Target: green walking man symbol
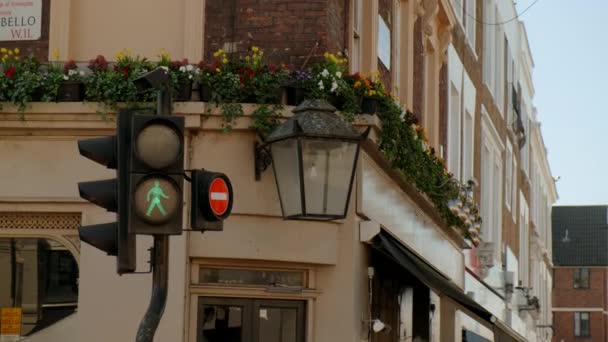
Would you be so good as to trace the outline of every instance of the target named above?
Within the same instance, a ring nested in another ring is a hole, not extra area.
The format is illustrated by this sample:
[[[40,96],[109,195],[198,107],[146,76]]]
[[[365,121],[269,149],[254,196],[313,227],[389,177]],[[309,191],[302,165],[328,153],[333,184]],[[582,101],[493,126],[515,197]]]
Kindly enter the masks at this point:
[[[146,213],[146,216],[150,217],[152,212],[156,207],[160,211],[163,216],[166,216],[167,214],[161,203],[161,197],[165,199],[169,199],[170,197],[166,195],[160,185],[158,180],[154,180],[154,186],[148,191],[146,196],[147,200],[150,204]],[[152,201],[151,199],[152,196]]]

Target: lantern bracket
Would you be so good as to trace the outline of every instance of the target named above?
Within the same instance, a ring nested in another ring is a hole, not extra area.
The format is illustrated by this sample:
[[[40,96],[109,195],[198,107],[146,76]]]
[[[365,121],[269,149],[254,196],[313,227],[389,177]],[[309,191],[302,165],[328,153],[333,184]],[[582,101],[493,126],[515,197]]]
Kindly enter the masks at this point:
[[[255,170],[255,180],[260,182],[262,173],[272,164],[272,158],[268,144],[261,144],[257,141],[254,146]]]

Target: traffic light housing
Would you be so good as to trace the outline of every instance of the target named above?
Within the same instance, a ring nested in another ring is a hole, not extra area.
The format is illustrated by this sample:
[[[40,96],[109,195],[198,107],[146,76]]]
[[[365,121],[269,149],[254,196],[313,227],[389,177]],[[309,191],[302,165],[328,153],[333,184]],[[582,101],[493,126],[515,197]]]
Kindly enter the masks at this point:
[[[78,141],[78,148],[81,155],[111,169],[117,169],[117,177],[113,179],[84,182],[78,184],[80,196],[89,201],[117,214],[116,222],[92,225],[81,227],[79,233],[81,240],[105,252],[109,255],[117,256],[117,274],[134,272],[136,268],[136,253],[135,236],[128,233],[129,187],[130,161],[126,152],[130,149],[130,129],[132,113],[126,110],[121,110],[118,115],[116,135]]]
[[[134,234],[165,235],[180,235],[182,230],[182,213],[184,169],[184,118],[171,116],[135,114],[132,119],[130,138],[132,143],[129,150],[131,167],[130,184],[131,203],[129,213],[129,233]]]
[[[223,231],[223,220],[227,218],[231,213],[233,200],[233,191],[231,183],[227,176],[221,173],[204,170],[193,170],[191,174],[191,224],[192,230],[207,231]]]

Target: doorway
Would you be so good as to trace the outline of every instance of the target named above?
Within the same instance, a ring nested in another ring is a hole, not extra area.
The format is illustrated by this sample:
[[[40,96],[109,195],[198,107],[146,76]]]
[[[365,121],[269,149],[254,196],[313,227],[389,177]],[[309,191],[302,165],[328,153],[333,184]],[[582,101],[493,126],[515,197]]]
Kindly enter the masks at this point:
[[[197,342],[305,342],[305,301],[267,300],[238,298],[199,297],[198,306],[197,335]]]

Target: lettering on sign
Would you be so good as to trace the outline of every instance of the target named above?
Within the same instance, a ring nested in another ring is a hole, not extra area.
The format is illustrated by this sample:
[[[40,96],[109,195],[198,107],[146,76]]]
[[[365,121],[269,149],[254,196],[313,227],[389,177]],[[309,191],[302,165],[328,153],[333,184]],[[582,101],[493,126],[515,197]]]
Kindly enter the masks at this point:
[[[40,39],[41,35],[42,7],[42,0],[0,0],[0,41],[12,41],[35,40]]]

